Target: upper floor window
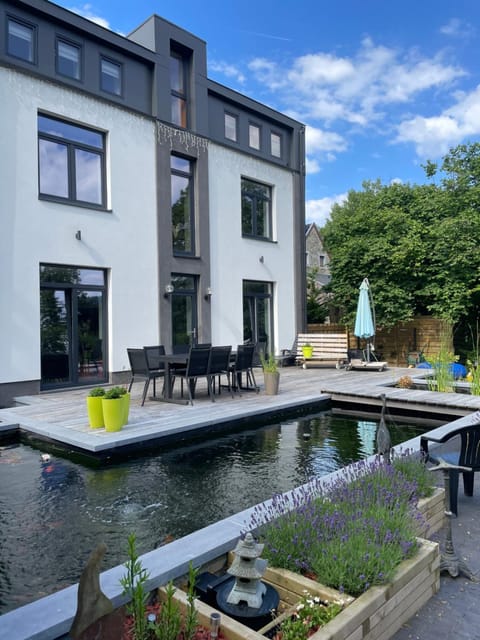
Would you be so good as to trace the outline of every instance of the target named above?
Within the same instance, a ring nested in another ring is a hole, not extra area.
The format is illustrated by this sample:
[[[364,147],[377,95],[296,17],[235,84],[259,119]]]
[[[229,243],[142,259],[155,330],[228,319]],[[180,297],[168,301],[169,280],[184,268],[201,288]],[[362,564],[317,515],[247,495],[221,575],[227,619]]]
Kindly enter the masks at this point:
[[[225,112],[225,121],[224,119],[225,127],[225,137],[228,139],[237,142],[237,117],[234,115]]]
[[[248,179],[242,178],[241,185],[242,211],[242,235],[268,239],[272,239],[271,204],[271,187]]]
[[[259,150],[260,148],[260,133],[261,131],[259,126],[254,124],[249,123],[249,145],[251,148]]]
[[[170,77],[171,99],[171,119],[173,124],[186,128],[187,126],[187,106],[186,73],[186,61],[179,53],[172,51],[170,55]]]
[[[36,35],[36,31],[35,27],[8,17],[7,24],[7,50],[8,54],[32,63],[35,61]]]
[[[192,255],[194,252],[194,236],[193,183],[193,163],[188,159],[175,155],[171,155],[171,204],[172,226],[172,244],[174,254],[183,254]]]
[[[272,132],[271,133],[271,155],[275,157],[281,158],[282,152],[281,144],[282,140],[280,135],[276,133]]]
[[[56,59],[57,73],[78,80],[81,78],[80,47],[60,39],[58,39],[56,45],[56,52],[57,56]]]
[[[320,267],[324,267],[325,265],[325,256],[323,255],[319,255],[318,257],[319,261],[319,265]]]
[[[105,208],[105,139],[103,133],[58,119],[39,114],[38,119],[39,188],[40,197],[48,199],[61,200],[97,207]]]
[[[122,95],[122,65],[102,57],[101,62],[101,89],[106,92],[116,95]]]

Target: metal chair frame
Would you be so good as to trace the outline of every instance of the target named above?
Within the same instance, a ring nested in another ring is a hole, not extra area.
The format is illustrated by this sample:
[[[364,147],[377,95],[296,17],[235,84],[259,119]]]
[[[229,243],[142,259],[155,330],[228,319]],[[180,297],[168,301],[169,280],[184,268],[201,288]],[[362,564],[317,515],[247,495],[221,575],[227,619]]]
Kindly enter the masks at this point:
[[[480,471],[480,423],[468,425],[450,431],[441,437],[421,436],[420,441],[420,447],[425,460],[438,464],[443,461],[453,466],[467,468],[468,470],[459,471],[451,467],[449,472],[450,494],[450,509],[456,516],[458,512],[458,499],[459,474],[463,473],[464,495],[473,497],[474,481],[474,473]],[[429,448],[428,442],[444,444],[458,436],[461,444],[454,452],[432,452]]]

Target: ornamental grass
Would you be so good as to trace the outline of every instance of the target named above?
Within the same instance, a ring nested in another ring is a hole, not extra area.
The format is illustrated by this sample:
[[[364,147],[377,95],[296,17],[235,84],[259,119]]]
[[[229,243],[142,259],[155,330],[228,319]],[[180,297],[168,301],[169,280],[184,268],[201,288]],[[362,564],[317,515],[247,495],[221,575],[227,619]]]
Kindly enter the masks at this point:
[[[397,566],[417,551],[418,522],[422,517],[416,508],[419,498],[433,491],[433,481],[424,464],[407,453],[394,459],[393,464],[386,464],[378,458],[373,462],[364,461],[351,466],[330,483],[322,483],[318,480],[288,494],[275,495],[268,505],[258,505],[247,528],[254,531],[265,545],[263,556],[274,566],[287,569],[313,577],[321,583],[356,597],[372,586],[389,582]]]

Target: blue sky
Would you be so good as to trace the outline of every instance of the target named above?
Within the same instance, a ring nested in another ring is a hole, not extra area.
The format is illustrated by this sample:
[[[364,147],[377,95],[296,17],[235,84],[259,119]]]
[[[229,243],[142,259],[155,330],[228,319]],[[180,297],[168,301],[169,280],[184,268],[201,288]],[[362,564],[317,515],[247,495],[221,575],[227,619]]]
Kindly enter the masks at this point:
[[[474,142],[480,139],[480,4],[477,0],[403,0],[241,0],[234,2],[227,0],[93,0],[89,5],[63,0],[59,4],[122,34],[127,34],[154,13],[193,33],[207,42],[208,75],[212,79],[294,117],[307,125],[307,221],[323,224],[333,203],[341,201],[350,189],[360,190],[363,180],[381,179],[386,185],[392,181],[423,183],[426,179],[421,165],[427,160],[439,160],[451,147],[463,142]]]

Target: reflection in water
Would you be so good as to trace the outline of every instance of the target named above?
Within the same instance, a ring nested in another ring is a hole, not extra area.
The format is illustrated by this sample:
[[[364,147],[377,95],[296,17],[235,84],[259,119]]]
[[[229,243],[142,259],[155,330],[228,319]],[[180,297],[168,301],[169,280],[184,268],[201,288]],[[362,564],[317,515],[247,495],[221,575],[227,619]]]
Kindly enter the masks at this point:
[[[127,535],[136,532],[139,553],[144,553],[172,538],[177,538],[269,498],[276,492],[282,492],[304,483],[313,476],[323,475],[372,453],[377,423],[360,421],[324,412],[315,416],[225,435],[173,449],[156,451],[147,456],[93,470],[52,455],[48,460],[42,461],[39,451],[24,445],[0,448],[0,542],[2,550],[0,561],[0,614],[77,581],[91,551],[102,540],[108,548],[103,569],[125,562]],[[394,425],[391,429],[393,443],[399,443],[421,433],[425,428]]]

